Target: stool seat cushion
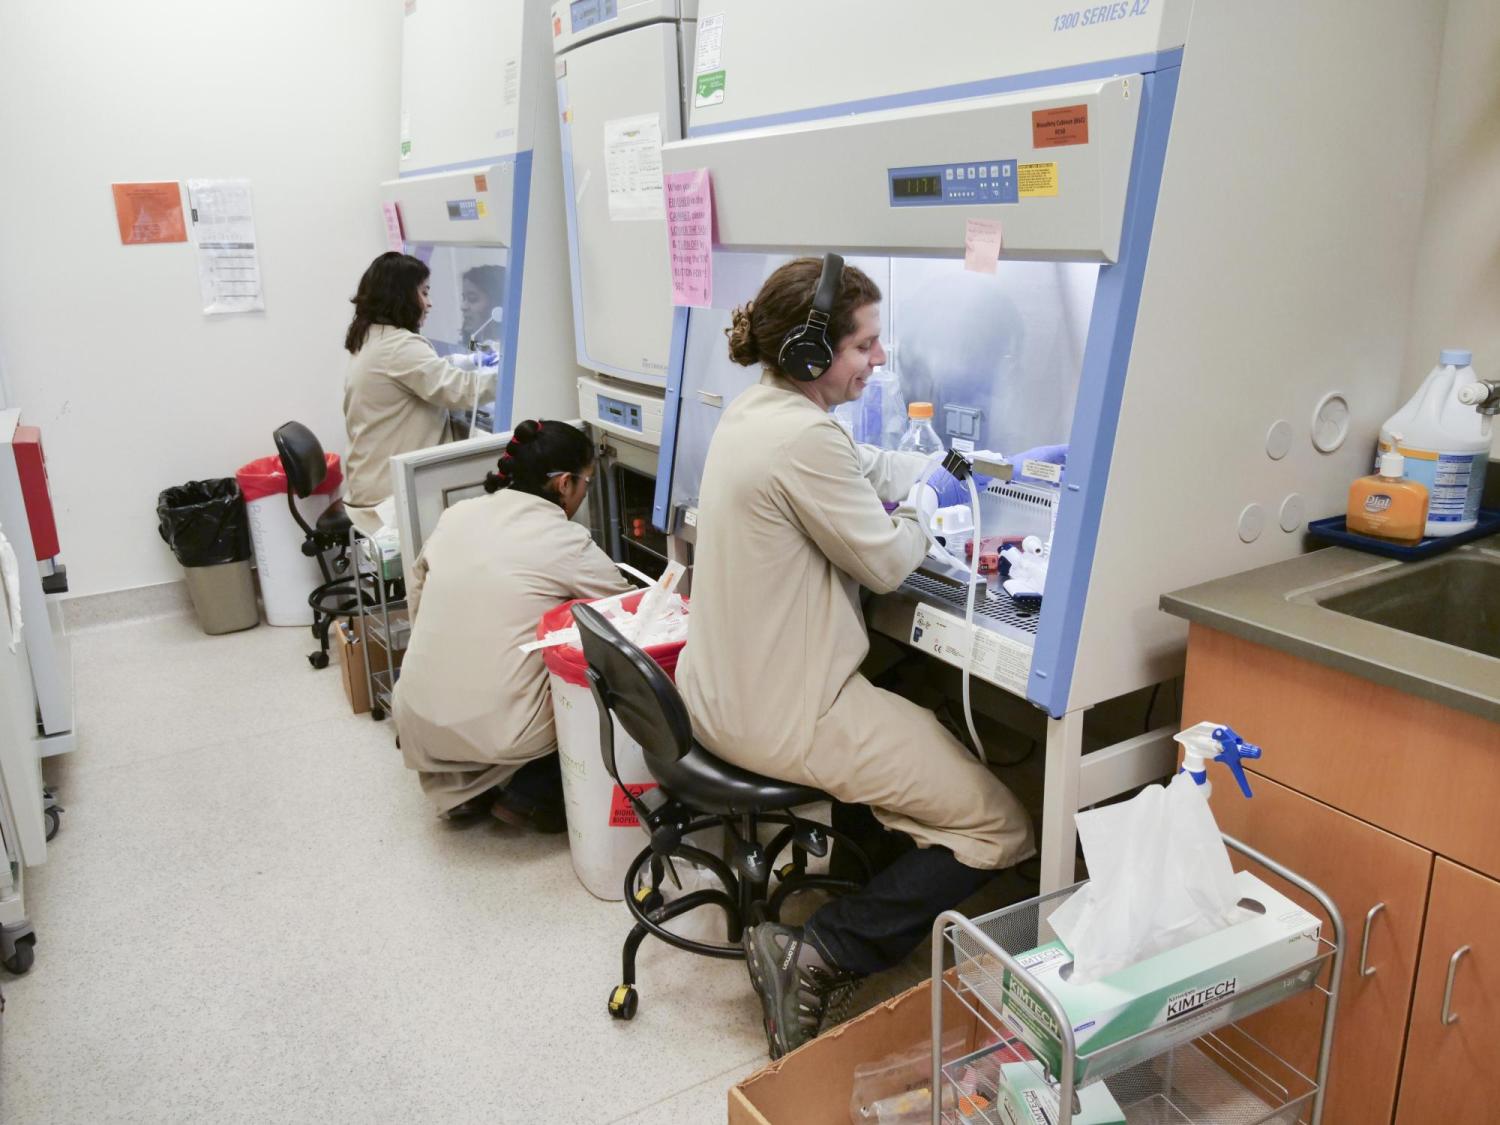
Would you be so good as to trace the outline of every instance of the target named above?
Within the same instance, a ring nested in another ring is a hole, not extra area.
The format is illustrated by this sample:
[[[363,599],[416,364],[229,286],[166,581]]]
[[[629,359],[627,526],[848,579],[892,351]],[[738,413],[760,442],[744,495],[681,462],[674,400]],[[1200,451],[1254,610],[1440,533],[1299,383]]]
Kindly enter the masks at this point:
[[[338,498],[317,518],[315,529],[321,535],[335,536],[340,542],[346,540],[352,523],[342,500]]]
[[[712,815],[734,815],[783,810],[828,799],[826,794],[816,788],[775,779],[743,769],[718,758],[694,739],[690,752],[668,765],[660,759],[648,760],[649,768],[667,793],[694,809]]]

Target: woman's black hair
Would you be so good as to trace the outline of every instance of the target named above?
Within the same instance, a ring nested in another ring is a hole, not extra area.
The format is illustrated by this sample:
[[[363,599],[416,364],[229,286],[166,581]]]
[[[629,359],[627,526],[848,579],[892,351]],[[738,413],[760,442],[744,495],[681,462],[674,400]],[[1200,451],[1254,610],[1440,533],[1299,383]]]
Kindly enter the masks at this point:
[[[552,473],[581,473],[592,465],[595,459],[593,445],[584,433],[565,422],[550,420],[525,420],[516,427],[512,439],[499,459],[496,470],[487,475],[484,484],[486,492],[493,493],[505,488],[549,499],[561,504],[561,497],[556,490],[549,490],[545,487]]]
[[[414,333],[420,329],[424,308],[419,293],[420,286],[430,275],[429,267],[418,258],[395,251],[388,251],[378,256],[364,272],[351,303],[355,306],[355,312],[346,334],[345,349],[353,355],[363,348],[370,326],[383,324],[406,329]]]

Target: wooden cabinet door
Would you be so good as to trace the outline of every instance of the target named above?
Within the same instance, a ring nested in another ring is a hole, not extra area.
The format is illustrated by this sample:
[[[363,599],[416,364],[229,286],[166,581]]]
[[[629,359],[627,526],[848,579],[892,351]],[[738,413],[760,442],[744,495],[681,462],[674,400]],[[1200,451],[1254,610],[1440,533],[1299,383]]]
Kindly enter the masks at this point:
[[[1323,1121],[1329,1125],[1372,1125],[1391,1122],[1396,1103],[1404,1035],[1422,935],[1433,857],[1430,852],[1256,774],[1249,777],[1255,797],[1246,801],[1225,771],[1213,777],[1212,806],[1221,829],[1322,888],[1339,908],[1346,929],[1346,948]],[[1315,1078],[1325,1001],[1320,992],[1298,996],[1245,1022],[1248,1030],[1309,1077]],[[1235,868],[1250,870],[1324,920],[1324,937],[1334,938],[1329,919],[1314,899],[1231,850]],[[1363,976],[1360,965],[1366,916],[1376,904],[1384,904],[1371,923],[1366,967],[1376,971]]]
[[[1441,858],[1437,859],[1401,1080],[1397,1125],[1471,1125],[1493,1125],[1500,1113],[1500,1062],[1495,1055],[1500,1043],[1500,884]],[[1444,1000],[1454,955],[1466,946],[1470,950],[1457,961],[1448,1016],[1457,1022],[1444,1023]]]

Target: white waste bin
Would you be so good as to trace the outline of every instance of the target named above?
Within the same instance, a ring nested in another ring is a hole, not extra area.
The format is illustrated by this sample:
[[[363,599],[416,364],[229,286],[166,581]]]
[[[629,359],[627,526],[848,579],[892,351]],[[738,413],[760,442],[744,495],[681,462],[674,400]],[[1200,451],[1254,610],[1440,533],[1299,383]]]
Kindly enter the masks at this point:
[[[605,767],[599,737],[598,712],[585,676],[586,666],[582,650],[574,646],[557,646],[542,651],[548,670],[558,743],[572,863],[579,879],[590,893],[606,901],[622,900],[625,870],[648,841],[629,802]],[[615,764],[621,782],[637,793],[656,786],[644,762],[642,747],[614,721]],[[538,627],[538,637],[573,625],[570,602],[544,615]],[[683,642],[649,647],[646,651],[671,675]],[[628,609],[638,597],[624,602]]]
[[[236,477],[245,500],[266,623],[275,626],[311,626],[315,616],[307,598],[323,579],[316,559],[301,552],[306,536],[287,508],[287,481],[279,456],[257,458],[237,471]],[[313,494],[295,501],[304,520],[311,526],[330,505],[343,479],[338,454],[328,453],[326,478]]]

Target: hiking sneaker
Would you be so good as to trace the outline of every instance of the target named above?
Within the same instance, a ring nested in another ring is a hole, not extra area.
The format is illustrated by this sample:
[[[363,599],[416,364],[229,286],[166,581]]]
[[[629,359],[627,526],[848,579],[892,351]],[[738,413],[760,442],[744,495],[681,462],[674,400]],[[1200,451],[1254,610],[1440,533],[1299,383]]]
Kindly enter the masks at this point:
[[[747,929],[742,940],[751,981],[762,1003],[764,1024],[771,1059],[776,1059],[816,1037],[828,1011],[830,999],[850,993],[860,978],[827,965],[815,947],[804,941],[802,928],[765,922]]]

